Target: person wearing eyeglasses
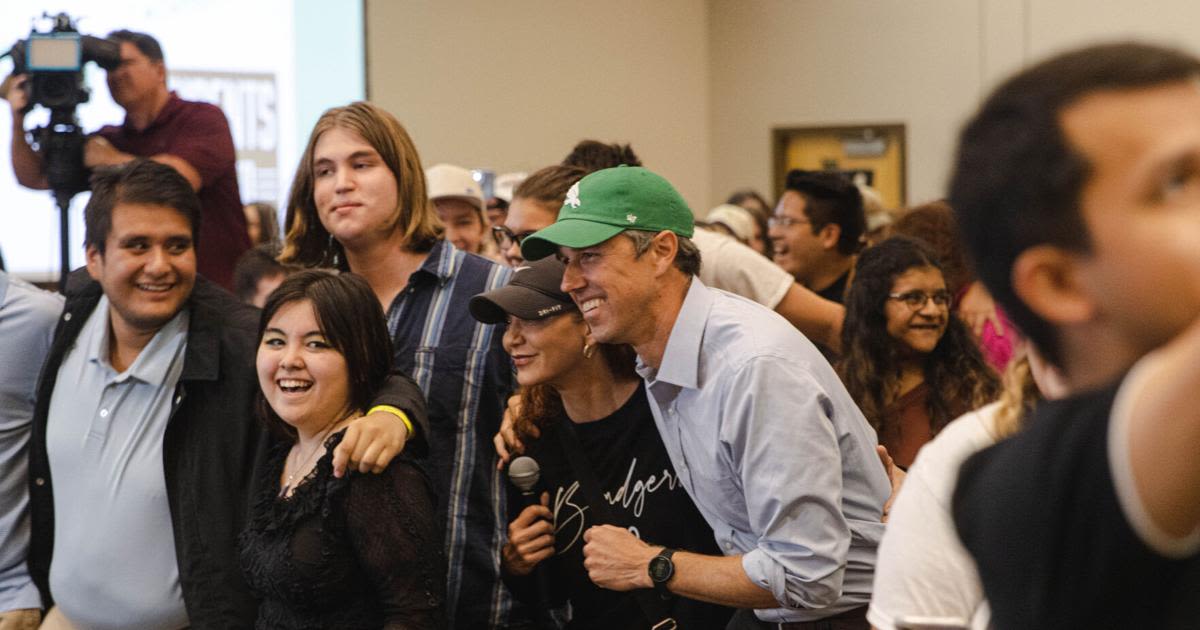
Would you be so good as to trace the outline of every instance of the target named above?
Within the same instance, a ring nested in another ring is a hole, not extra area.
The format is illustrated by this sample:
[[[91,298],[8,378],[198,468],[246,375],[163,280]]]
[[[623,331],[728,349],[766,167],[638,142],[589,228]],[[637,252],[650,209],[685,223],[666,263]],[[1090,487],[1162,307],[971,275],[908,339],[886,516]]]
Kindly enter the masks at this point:
[[[768,233],[772,242],[774,262],[794,277],[797,282],[827,300],[842,304],[854,262],[854,256],[859,251],[866,226],[861,192],[853,183],[838,173],[792,170],[787,174],[784,192],[768,224]]]
[[[847,293],[847,316],[843,331],[843,357],[837,369],[849,393],[877,432],[879,440],[901,469],[911,465],[919,449],[952,419],[994,400],[1001,391],[999,379],[986,363],[965,324],[950,315],[951,299],[939,261],[921,241],[905,237],[894,237],[864,251],[858,258],[853,282]]]
[[[534,172],[514,189],[513,196],[503,223],[491,226],[492,236],[505,262],[513,268],[522,266],[525,261],[520,250],[520,243],[529,235],[551,224],[557,219],[559,211],[566,199],[567,191],[587,173],[583,168],[564,165],[553,165]]]

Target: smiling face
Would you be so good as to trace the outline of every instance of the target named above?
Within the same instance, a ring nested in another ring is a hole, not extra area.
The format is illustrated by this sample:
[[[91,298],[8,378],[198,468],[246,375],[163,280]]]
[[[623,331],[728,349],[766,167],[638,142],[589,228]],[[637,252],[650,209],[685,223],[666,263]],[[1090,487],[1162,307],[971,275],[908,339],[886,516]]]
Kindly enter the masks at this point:
[[[526,320],[511,316],[503,338],[504,348],[512,358],[517,374],[518,383],[524,387],[541,384],[558,385],[564,378],[569,377],[584,359],[583,348],[588,330],[587,326],[577,314],[573,312],[536,320]]]
[[[922,355],[932,352],[945,332],[948,324],[949,312],[949,303],[937,304],[934,299],[925,299],[922,306],[914,308],[903,299],[889,297],[884,303],[887,333],[911,352]],[[935,266],[914,267],[897,276],[892,285],[891,295],[908,296],[920,293],[930,296],[945,294],[946,288],[942,273]]]
[[[88,274],[101,285],[110,302],[113,324],[134,331],[146,333],[156,332],[182,309],[194,286],[196,274],[196,261],[191,225],[184,215],[173,208],[161,205],[118,202],[113,208],[111,229],[106,239],[103,254],[96,245],[89,245],[86,252]]]
[[[256,364],[260,387],[268,404],[281,419],[303,433],[317,432],[346,415],[350,406],[350,388],[347,362],[341,352],[332,347],[321,331],[311,301],[301,300],[281,305],[267,324],[257,352]]]
[[[769,235],[773,245],[774,262],[794,277],[802,284],[808,286],[827,249],[820,233],[814,233],[813,226],[805,211],[806,202],[802,194],[789,190],[782,195],[774,214],[776,223],[769,228]]]
[[[632,240],[621,234],[592,247],[580,249],[561,247],[559,255],[567,265],[561,287],[576,302],[596,340],[602,343],[626,343],[635,346],[653,337],[655,319],[647,310],[655,302],[657,281],[655,261],[648,253],[638,257]]]
[[[315,145],[313,155],[313,200],[320,220],[325,229],[347,249],[354,249],[391,236],[395,229],[398,212],[398,186],[396,178],[376,150],[356,132],[340,127],[335,127],[323,132]]]
[[[472,253],[481,253],[483,240],[488,229],[481,218],[479,209],[470,203],[461,199],[451,198],[434,199],[435,212],[445,228],[445,239],[449,241],[460,250]]]

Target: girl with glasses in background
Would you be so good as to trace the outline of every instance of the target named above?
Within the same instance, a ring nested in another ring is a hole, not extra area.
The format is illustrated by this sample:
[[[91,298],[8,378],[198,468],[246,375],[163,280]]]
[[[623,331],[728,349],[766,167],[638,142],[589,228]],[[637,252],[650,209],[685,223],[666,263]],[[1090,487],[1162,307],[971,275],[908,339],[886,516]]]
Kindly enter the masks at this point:
[[[951,298],[940,265],[927,247],[918,240],[895,236],[863,252],[857,262],[853,283],[847,294],[845,323],[843,329],[843,357],[837,368],[844,383],[897,465],[906,469],[913,461],[919,449],[953,418],[996,399],[1001,389],[998,377],[985,362],[967,327],[957,318],[950,316]]]

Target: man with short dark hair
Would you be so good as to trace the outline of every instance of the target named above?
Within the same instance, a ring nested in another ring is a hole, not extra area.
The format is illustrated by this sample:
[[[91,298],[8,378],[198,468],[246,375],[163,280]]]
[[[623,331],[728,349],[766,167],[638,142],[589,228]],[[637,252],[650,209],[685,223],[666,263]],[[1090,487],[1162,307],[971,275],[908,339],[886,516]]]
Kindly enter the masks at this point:
[[[204,219],[197,250],[198,270],[205,277],[228,289],[232,289],[232,272],[237,259],[250,245],[237,182],[235,149],[227,120],[219,108],[212,104],[182,100],[167,87],[164,57],[159,43],[148,34],[119,29],[107,38],[120,43],[120,65],[107,73],[107,82],[113,100],[127,112],[124,124],[105,126],[90,137],[85,145],[84,162],[90,168],[123,164],[137,157],[145,157],[170,166],[181,174],[200,198]],[[13,115],[12,163],[18,182],[28,188],[47,189],[48,185],[43,158],[27,144],[24,123],[28,102],[28,94],[18,86],[7,93]],[[18,85],[26,79],[18,77]]]
[[[804,286],[827,300],[842,303],[855,256],[860,247],[860,241],[865,231],[865,218],[861,193],[855,185],[839,174],[830,172],[792,170],[787,174],[784,192],[769,223],[769,233],[774,249],[774,261]]]
[[[949,197],[984,284],[1021,330],[1058,366],[1075,397],[1039,404],[1024,432],[973,457],[962,468],[953,506],[960,537],[977,562],[995,628],[1195,628],[1200,613],[1200,471],[1200,420],[1195,393],[1200,387],[1200,109],[1200,60],[1180,51],[1133,43],[1099,45],[1068,52],[1022,71],[994,90],[962,133]]]
[[[876,437],[833,371],[814,346],[780,316],[749,300],[706,287],[699,279],[700,254],[690,239],[694,228],[691,210],[666,180],[642,168],[620,167],[593,172],[570,189],[556,223],[526,238],[521,248],[528,260],[557,252],[566,264],[562,287],[579,306],[597,341],[629,344],[635,348],[654,418],[679,479],[713,530],[726,557],[677,552],[639,540],[627,530],[607,526],[591,527],[585,535],[585,566],[595,584],[617,590],[648,588],[741,609],[730,628],[807,627],[818,621],[831,628],[864,628],[876,547],[884,529],[880,518],[891,487],[875,451]]]
[[[196,274],[195,243],[201,204],[185,178],[168,165],[141,159],[97,175],[85,215],[87,277],[76,271],[69,280],[65,308],[38,385],[29,466],[32,527],[29,568],[45,606],[55,605],[46,618],[50,628],[65,621],[82,627],[163,629],[251,627],[257,607],[242,578],[235,545],[245,519],[257,461],[268,443],[264,427],[253,419],[258,380],[254,366],[259,312]],[[394,454],[403,444],[405,429],[389,415],[358,419],[355,442],[373,442]],[[421,423],[425,412],[417,386],[405,378],[390,402]],[[365,443],[336,451],[334,465],[340,468],[347,457]]]

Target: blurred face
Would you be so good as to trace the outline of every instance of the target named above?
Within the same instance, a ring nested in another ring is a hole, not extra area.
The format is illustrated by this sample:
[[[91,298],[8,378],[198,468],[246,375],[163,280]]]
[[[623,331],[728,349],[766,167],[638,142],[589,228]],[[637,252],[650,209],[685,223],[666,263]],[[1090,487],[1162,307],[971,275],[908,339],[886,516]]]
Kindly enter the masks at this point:
[[[261,235],[260,215],[253,205],[247,205],[243,207],[247,227],[247,231],[252,245],[260,243]]]
[[[586,342],[587,326],[576,313],[567,313],[538,320],[525,320],[511,316],[503,338],[504,348],[512,358],[517,374],[518,383],[526,387],[539,384],[555,385],[579,366],[580,362],[584,361],[583,348]]]
[[[557,220],[558,209],[533,199],[518,197],[513,200],[509,207],[507,216],[504,222],[504,226],[513,235],[509,237],[507,233],[499,241],[499,246],[507,264],[513,267],[520,266],[524,261],[520,251],[520,241],[531,234],[552,224]]]
[[[113,100],[123,108],[127,109],[132,105],[154,98],[159,92],[166,90],[165,79],[166,73],[164,65],[160,62],[152,61],[131,42],[121,42],[120,47],[121,61],[117,68],[107,72],[107,83]]]
[[[315,432],[342,418],[349,410],[350,393],[348,369],[344,356],[330,345],[320,330],[311,301],[303,300],[284,304],[268,322],[257,352],[256,365],[260,387],[267,402],[279,417],[302,432]]]
[[[655,265],[650,255],[637,256],[632,240],[619,234],[598,245],[584,249],[560,248],[560,256],[567,265],[561,288],[571,296],[580,309],[596,340],[602,343],[627,343],[636,345],[648,322],[653,322],[653,315],[647,311],[655,301],[657,280]]]
[[[893,281],[891,292],[885,303],[886,326],[889,335],[918,356],[931,353],[945,332],[949,316],[949,298],[941,272],[936,267],[920,267],[907,270]]]
[[[1187,81],[1136,90],[1094,93],[1061,112],[1060,120],[1068,142],[1089,161],[1091,175],[1080,193],[1080,207],[1093,246],[1082,262],[1083,280],[1096,311],[1094,317],[1108,324],[1133,349],[1143,354],[1172,338],[1200,314],[1200,90],[1195,82]]]
[[[282,273],[274,275],[260,278],[256,285],[255,294],[251,301],[252,305],[260,309],[264,308],[267,299],[270,295],[283,281],[287,276]]]
[[[766,253],[766,236],[763,232],[761,227],[756,221],[753,225],[753,231],[751,236],[747,243],[747,245],[759,253],[765,255]]]
[[[485,213],[489,226],[503,225],[507,214],[507,206],[501,199],[493,197],[488,201]]]
[[[812,224],[805,212],[806,200],[798,192],[788,190],[784,193],[775,211],[769,233],[773,246],[775,263],[792,275],[802,284],[808,285],[807,280],[813,276],[815,267],[819,264],[826,249],[819,235],[814,233]]]
[[[194,286],[196,274],[196,260],[191,226],[184,215],[173,208],[160,205],[117,203],[112,212],[112,225],[102,254],[96,246],[89,245],[86,252],[88,274],[100,284],[109,300],[113,326],[142,333],[155,333],[182,309]]]
[[[395,220],[398,213],[398,187],[396,178],[376,150],[354,131],[337,127],[322,133],[314,148],[313,161],[313,200],[320,220],[325,229],[347,249],[355,249],[390,237],[395,228]]]
[[[445,239],[461,250],[472,253],[481,253],[487,227],[481,219],[479,209],[468,202],[458,199],[447,198],[434,201],[435,210],[439,219],[445,227]]]

